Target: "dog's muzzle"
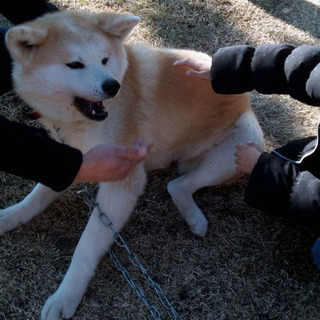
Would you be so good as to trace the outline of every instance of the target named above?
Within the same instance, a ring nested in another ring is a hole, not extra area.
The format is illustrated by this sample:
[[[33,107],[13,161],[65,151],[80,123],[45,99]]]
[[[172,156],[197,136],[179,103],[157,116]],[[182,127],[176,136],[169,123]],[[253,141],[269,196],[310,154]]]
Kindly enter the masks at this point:
[[[90,101],[80,97],[75,97],[73,104],[80,112],[90,120],[101,121],[107,118],[108,113],[103,105],[103,101],[93,102],[95,101]],[[102,85],[102,89],[105,95],[105,99],[113,98],[119,91],[120,85],[118,81],[114,80],[108,80],[104,81]]]

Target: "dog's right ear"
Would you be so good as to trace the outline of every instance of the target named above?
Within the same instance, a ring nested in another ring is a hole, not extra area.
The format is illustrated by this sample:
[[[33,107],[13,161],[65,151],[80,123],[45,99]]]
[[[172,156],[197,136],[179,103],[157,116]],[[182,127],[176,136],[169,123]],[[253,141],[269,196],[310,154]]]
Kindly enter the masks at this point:
[[[134,27],[141,21],[140,17],[128,14],[120,14],[116,13],[114,14],[106,13],[108,14],[102,13],[101,16],[101,22],[100,22],[102,30],[107,33],[111,34],[116,37],[123,41],[131,32]]]
[[[22,63],[27,60],[31,58],[34,52],[38,46],[45,42],[47,35],[47,31],[28,27],[26,26],[18,26],[10,29],[6,34],[6,45],[12,57]]]

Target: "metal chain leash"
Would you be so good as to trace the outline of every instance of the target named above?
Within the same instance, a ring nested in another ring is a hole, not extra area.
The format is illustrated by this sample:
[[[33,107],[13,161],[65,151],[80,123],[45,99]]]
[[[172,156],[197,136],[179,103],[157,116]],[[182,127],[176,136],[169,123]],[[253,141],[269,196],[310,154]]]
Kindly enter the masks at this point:
[[[101,209],[99,205],[94,196],[90,190],[87,184],[83,184],[84,188],[84,200],[91,210],[96,207],[99,213],[99,218],[106,228],[110,228],[112,230],[115,243],[121,248],[124,248],[126,251],[129,259],[134,266],[140,269],[144,277],[152,288],[154,289],[161,303],[166,310],[170,311],[175,319],[183,320],[178,314],[174,308],[170,303],[168,299],[158,284],[153,281],[153,280],[136,256],[130,249],[119,233],[115,229],[112,223],[108,217]],[[116,268],[121,271],[125,279],[131,287],[135,290],[138,297],[147,307],[153,318],[157,320],[161,320],[161,315],[159,311],[155,306],[150,304],[146,298],[144,292],[140,286],[135,283],[131,276],[129,272],[121,263],[112,249],[110,249],[109,254]]]

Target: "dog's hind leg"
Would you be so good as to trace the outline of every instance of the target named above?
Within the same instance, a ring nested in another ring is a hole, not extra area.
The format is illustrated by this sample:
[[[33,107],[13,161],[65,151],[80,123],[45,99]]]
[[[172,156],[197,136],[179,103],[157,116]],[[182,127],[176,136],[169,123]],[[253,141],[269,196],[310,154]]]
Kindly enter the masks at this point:
[[[4,233],[14,229],[20,225],[26,223],[39,214],[45,209],[58,197],[60,193],[54,191],[48,187],[41,184],[37,184],[33,190],[25,199],[18,203],[12,206],[5,209],[0,210],[0,235]]]
[[[247,112],[240,117],[235,124],[233,132],[217,145],[198,160],[197,164],[190,168],[186,173],[168,184],[168,189],[173,201],[190,227],[193,233],[200,236],[205,236],[207,229],[207,220],[199,208],[194,201],[192,194],[201,188],[211,186],[218,186],[228,183],[237,178],[239,174],[236,170],[235,158],[234,154],[236,144],[241,143],[245,143],[249,140],[255,141],[257,145],[262,146],[263,140],[263,134],[259,125],[255,117],[252,112]]]
[[[172,198],[172,199],[193,233],[199,236],[206,236],[208,221],[193,199],[193,193],[204,187],[211,186],[218,186],[223,184],[237,175],[233,158],[232,157],[232,148],[228,154],[219,152],[229,150],[225,150],[226,144],[217,147],[207,155],[207,157],[196,167],[172,181],[168,185],[168,190]],[[230,148],[235,146],[230,144]]]

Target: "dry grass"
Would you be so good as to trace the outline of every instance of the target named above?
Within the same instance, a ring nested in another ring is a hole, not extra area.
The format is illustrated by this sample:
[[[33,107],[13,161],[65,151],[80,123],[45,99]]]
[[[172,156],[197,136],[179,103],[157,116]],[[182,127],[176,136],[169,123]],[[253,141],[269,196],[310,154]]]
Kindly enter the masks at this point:
[[[166,183],[175,176],[175,169],[151,174],[145,194],[140,200],[129,222],[122,233],[130,248],[148,268],[153,277],[160,285],[183,319],[264,320],[316,320],[320,319],[320,274],[313,263],[310,248],[318,233],[311,229],[249,208],[242,200],[246,181],[245,177],[232,186],[219,189],[209,188],[196,193],[195,198],[209,220],[209,232],[203,240],[192,235],[174,207],[166,190]],[[101,10],[105,8],[134,13],[142,17],[142,22],[133,35],[130,41],[145,41],[154,45],[196,49],[210,53],[222,46],[241,44],[257,44],[287,42],[295,45],[308,44],[319,45],[320,28],[319,21],[320,5],[318,0],[159,0],[126,0],[118,1],[62,0],[54,2],[62,9],[80,8],[90,10]],[[80,188],[73,188],[67,192],[39,218],[0,238],[0,319],[38,319],[42,304],[57,288],[68,266],[75,246],[86,223],[88,208],[83,204]],[[107,256],[101,263],[76,314],[73,319],[151,319],[149,312],[113,265]],[[252,98],[253,105],[266,135],[268,150],[285,142],[290,139],[314,134],[318,116],[318,109],[305,106],[285,96],[263,96],[253,93]],[[32,189],[33,183],[1,173],[1,206],[5,207],[20,200]],[[13,119],[34,124],[28,117],[27,109],[12,93],[0,98],[1,113]],[[128,264],[125,253],[115,247],[118,256]],[[128,268],[135,279],[140,280],[140,273],[133,268]],[[173,318],[161,308],[163,320]],[[147,295],[153,302],[153,292],[146,288]]]

